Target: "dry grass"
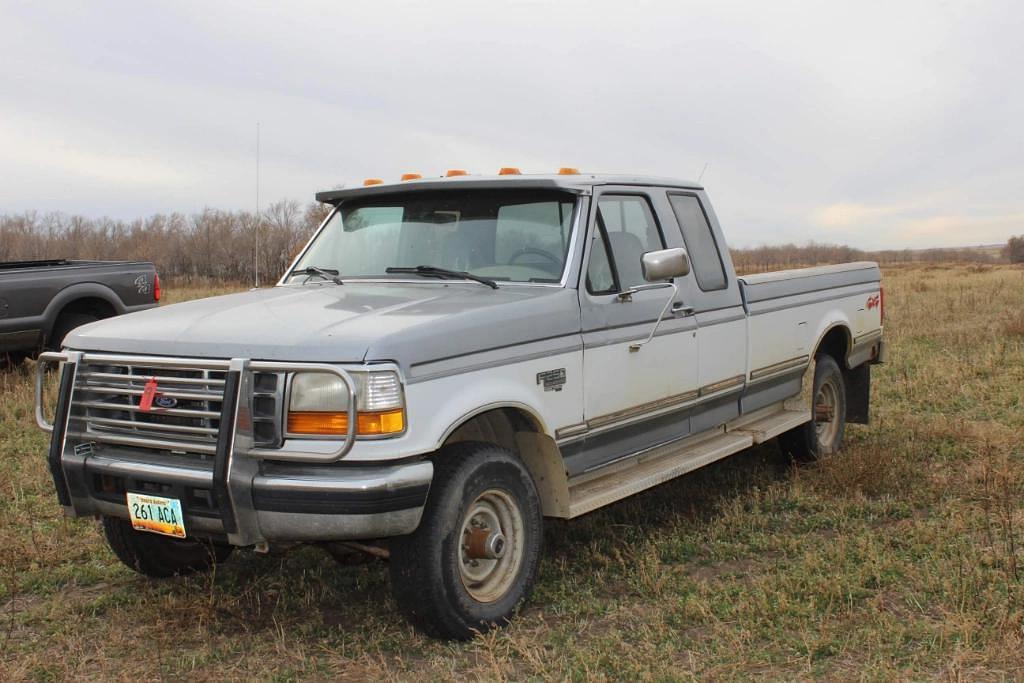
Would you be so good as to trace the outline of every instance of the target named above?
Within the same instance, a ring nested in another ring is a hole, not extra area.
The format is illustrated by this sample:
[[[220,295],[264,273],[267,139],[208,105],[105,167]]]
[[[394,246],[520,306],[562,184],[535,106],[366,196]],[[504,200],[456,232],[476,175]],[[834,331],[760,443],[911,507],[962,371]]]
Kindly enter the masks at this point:
[[[1024,296],[1024,271],[1016,268],[929,267],[886,270],[887,335],[892,343],[890,365],[875,369],[873,425],[849,427],[847,449],[814,466],[794,469],[773,446],[750,451],[573,522],[548,524],[546,557],[534,599],[511,628],[463,645],[433,642],[416,634],[397,616],[389,597],[385,565],[375,561],[340,568],[317,548],[302,548],[272,557],[241,553],[211,576],[149,582],[120,566],[103,545],[93,520],[65,520],[59,515],[43,460],[46,439],[32,425],[28,367],[0,374],[0,548],[0,680],[133,679],[315,680],[330,679],[726,679],[769,678],[1006,680],[1024,678],[1024,337],[1016,326]]]
[[[1003,325],[1003,332],[1008,337],[1024,338],[1024,307],[1014,311],[1010,311],[1007,316]]]

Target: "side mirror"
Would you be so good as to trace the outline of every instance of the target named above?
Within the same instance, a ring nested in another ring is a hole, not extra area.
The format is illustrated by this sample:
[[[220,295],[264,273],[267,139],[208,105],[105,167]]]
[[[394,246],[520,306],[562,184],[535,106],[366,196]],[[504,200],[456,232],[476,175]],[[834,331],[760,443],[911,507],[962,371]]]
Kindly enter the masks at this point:
[[[690,271],[690,265],[687,253],[684,248],[672,248],[644,253],[641,258],[642,271],[644,279],[649,282],[659,282],[687,275]]]

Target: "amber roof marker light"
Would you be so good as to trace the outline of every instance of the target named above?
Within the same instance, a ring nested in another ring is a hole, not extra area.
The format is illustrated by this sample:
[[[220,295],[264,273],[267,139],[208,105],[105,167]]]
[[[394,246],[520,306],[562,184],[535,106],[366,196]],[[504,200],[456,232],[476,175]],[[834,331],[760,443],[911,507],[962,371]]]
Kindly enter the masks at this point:
[[[561,167],[558,171],[558,175],[578,175],[580,171],[576,168],[572,167]]]
[[[499,170],[498,175],[521,175],[519,168],[513,167],[503,167]]]
[[[401,181],[417,180],[422,178],[422,175],[418,173],[403,173],[401,176]]]
[[[363,186],[368,186],[379,185],[384,184],[384,180],[379,178],[368,178],[363,181]]]
[[[461,169],[449,169],[446,173],[446,177],[450,177],[465,176],[469,175],[468,171]]]

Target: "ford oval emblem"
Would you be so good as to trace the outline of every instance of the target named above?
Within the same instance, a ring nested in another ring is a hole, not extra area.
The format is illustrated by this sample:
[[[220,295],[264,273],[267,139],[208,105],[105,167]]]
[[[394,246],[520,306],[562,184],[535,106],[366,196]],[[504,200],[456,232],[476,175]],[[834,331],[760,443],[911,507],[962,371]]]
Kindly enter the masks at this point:
[[[161,394],[158,394],[153,401],[156,406],[160,408],[174,408],[178,403],[177,399],[173,397]]]

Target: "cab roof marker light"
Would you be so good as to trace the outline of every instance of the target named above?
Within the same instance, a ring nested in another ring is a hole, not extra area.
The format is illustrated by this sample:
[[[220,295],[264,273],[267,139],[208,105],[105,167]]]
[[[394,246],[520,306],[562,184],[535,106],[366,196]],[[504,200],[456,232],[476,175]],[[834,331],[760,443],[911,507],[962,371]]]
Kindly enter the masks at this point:
[[[417,180],[422,178],[422,175],[418,173],[404,173],[401,177],[401,181]]]
[[[462,169],[449,169],[446,173],[446,177],[466,176],[470,174],[467,171]]]
[[[561,167],[558,171],[558,175],[579,175],[579,169],[572,167]]]
[[[379,178],[368,178],[363,181],[363,185],[366,186],[380,185],[384,183],[384,180]]]
[[[503,167],[499,170],[498,175],[522,175],[519,169],[515,167]]]

